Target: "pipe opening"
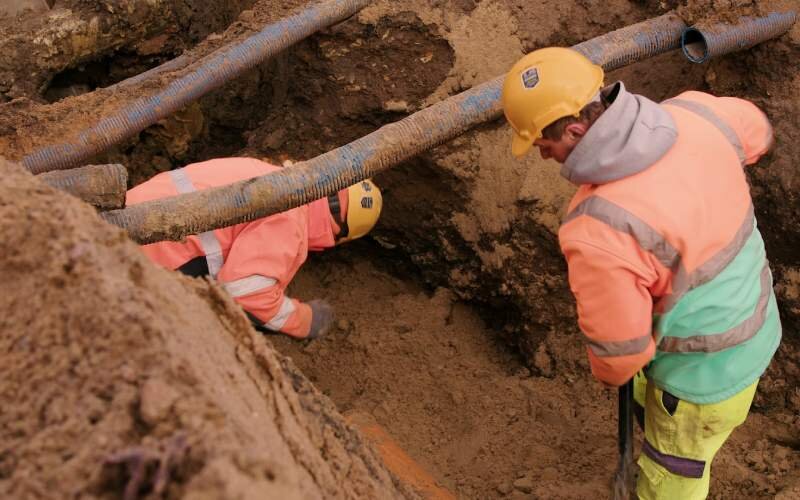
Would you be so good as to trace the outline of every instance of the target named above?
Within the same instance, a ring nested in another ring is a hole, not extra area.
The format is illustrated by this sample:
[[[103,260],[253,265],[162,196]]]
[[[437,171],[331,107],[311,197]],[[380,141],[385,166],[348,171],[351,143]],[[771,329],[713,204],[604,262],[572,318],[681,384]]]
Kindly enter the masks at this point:
[[[682,33],[681,42],[682,49],[685,55],[691,62],[698,63],[704,63],[709,57],[708,45],[705,37],[699,29],[695,28],[688,28]]]

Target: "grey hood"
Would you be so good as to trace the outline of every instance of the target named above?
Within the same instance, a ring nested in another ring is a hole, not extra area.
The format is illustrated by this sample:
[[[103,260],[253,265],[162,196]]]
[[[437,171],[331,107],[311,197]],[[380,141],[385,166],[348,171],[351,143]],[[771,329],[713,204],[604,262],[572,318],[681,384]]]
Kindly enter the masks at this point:
[[[664,156],[674,143],[677,136],[677,128],[670,114],[656,103],[642,96],[629,93],[620,81],[600,91],[605,98],[614,100],[591,127],[569,155],[561,170],[561,175],[575,184],[603,184],[633,175],[644,170]]]

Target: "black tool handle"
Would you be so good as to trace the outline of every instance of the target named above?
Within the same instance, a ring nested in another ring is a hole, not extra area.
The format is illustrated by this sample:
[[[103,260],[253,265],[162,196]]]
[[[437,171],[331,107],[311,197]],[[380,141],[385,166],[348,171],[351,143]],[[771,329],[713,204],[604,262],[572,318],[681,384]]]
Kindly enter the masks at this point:
[[[633,378],[625,384],[619,387],[618,398],[618,427],[618,443],[620,456],[632,453],[633,439],[634,397]]]

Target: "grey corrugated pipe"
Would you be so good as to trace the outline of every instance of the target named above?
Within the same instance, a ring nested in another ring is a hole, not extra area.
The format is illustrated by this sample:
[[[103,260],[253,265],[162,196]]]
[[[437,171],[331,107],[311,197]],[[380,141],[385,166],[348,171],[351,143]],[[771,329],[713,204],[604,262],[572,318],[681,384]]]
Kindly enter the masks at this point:
[[[117,89],[129,87],[156,76],[170,71],[174,71],[182,68],[189,64],[192,60],[185,54],[177,57],[137,75],[119,82],[107,88],[110,89]]]
[[[105,165],[91,165],[68,170],[49,172],[41,174],[37,178],[50,186],[68,193],[79,198],[101,210],[114,209],[124,207],[127,187],[127,171],[123,165],[117,164],[109,164]]]
[[[137,100],[114,115],[103,118],[98,124],[77,134],[73,141],[43,147],[22,158],[22,164],[34,173],[74,167],[115,144],[130,137],[266,60],[323,28],[344,20],[371,3],[371,0],[327,0],[310,6],[266,27],[256,34],[241,42],[217,51],[200,63],[199,67],[172,83],[164,90],[155,95]]]
[[[220,187],[148,202],[102,214],[106,220],[127,230],[131,238],[140,243],[149,243],[164,240],[179,240],[186,236],[255,219],[290,209],[326,196],[386,169],[457,136],[476,125],[502,116],[500,96],[504,75],[417,112],[398,122],[387,125],[360,139],[310,160],[268,175]],[[572,47],[608,71],[679,47],[681,33],[687,25],[672,13],[606,34]]]
[[[701,24],[688,28],[683,32],[681,43],[683,52],[690,62],[702,63],[711,58],[732,52],[749,48],[767,40],[783,34],[789,30],[796,20],[796,11],[787,12],[772,12],[766,16],[757,18],[743,17],[735,23],[723,23]]]

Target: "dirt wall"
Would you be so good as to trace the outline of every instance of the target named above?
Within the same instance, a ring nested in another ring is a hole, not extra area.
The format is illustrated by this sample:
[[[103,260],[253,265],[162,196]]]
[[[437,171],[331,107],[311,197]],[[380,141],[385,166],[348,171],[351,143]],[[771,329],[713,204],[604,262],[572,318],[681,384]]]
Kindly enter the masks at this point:
[[[533,369],[500,339],[493,325],[444,287],[430,291],[397,270],[388,273],[386,256],[373,254],[361,242],[312,256],[290,287],[291,295],[300,299],[325,298],[332,303],[340,319],[327,337],[307,344],[280,336],[271,337],[273,345],[292,360],[345,413],[369,414],[446,488],[458,498],[567,499],[610,498],[610,481],[617,463],[617,395],[590,378],[585,351],[578,336],[562,332],[550,333],[535,352]],[[789,408],[759,408],[725,445],[713,463],[710,499],[791,499],[800,495],[800,416]],[[643,442],[637,427],[636,443]]]
[[[89,206],[42,184],[18,167],[2,161],[0,165],[0,270],[4,275],[0,312],[0,496],[6,498],[80,497],[85,498],[391,498],[414,497],[390,476],[374,453],[345,422],[330,402],[254,331],[240,309],[215,286],[155,268],[119,230],[103,223]]]
[[[425,106],[503,73],[523,53],[545,45],[570,45],[675,8],[691,23],[708,17],[732,19],[741,14],[759,14],[775,9],[800,8],[798,0],[642,2],[577,0],[572,2],[381,0],[351,19],[311,37],[278,57],[95,160],[125,162],[135,183],[159,171],[213,156],[245,154],[276,159],[307,159],[350,141]],[[430,286],[446,286],[461,298],[483,307],[488,321],[524,352],[534,371],[536,353],[546,347],[542,341],[556,334],[579,336],[575,323],[574,305],[565,281],[565,266],[557,247],[555,232],[574,188],[558,176],[558,166],[533,154],[520,161],[509,155],[509,128],[500,120],[480,127],[377,178],[387,194],[384,215],[372,238],[389,254],[410,261]],[[701,65],[689,64],[677,52],[613,72],[607,79],[623,79],[632,90],[659,101],[691,88],[753,99],[767,112],[775,127],[777,142],[773,152],[749,171],[759,220],[776,276],[776,287],[786,330],[785,341],[759,398],[764,406],[799,408],[785,389],[797,380],[797,332],[800,309],[800,264],[797,252],[800,205],[796,191],[798,144],[797,135],[799,26],[781,39]],[[78,112],[82,109],[113,109],[126,100],[159,87],[156,80],[123,92],[103,91],[71,98],[45,108],[21,99],[0,106],[0,150],[14,159],[37,146],[63,137],[94,118]],[[260,1],[244,12],[220,36],[208,37],[191,52],[196,58],[230,40],[239,39],[302,2]],[[556,354],[554,363],[566,366],[570,361]]]
[[[281,345],[341,408],[369,411],[448,487],[469,498],[502,495],[577,498],[592,494],[573,485],[591,475],[588,488],[601,489],[613,465],[613,401],[591,385],[555,233],[574,188],[558,176],[558,166],[532,155],[520,162],[509,155],[509,128],[498,119],[377,177],[385,193],[385,213],[373,236],[353,249],[360,256],[374,256],[397,276],[419,276],[431,295],[353,260],[351,275],[325,263],[298,280],[298,290],[330,293],[345,321],[326,342]],[[49,349],[36,348],[37,364],[55,367],[42,372],[67,388],[61,395],[23,363],[3,364],[3,376],[37,397],[22,394],[11,383],[0,386],[16,405],[3,424],[23,455],[0,451],[0,490],[29,470],[22,456],[39,468],[62,461],[69,468],[20,484],[34,492],[70,481],[98,496],[117,494],[126,484],[124,466],[98,466],[115,453],[140,444],[162,458],[178,456],[169,491],[178,494],[293,485],[321,466],[311,443],[329,450],[360,449],[323,401],[285,361],[281,370],[255,337],[223,332],[215,336],[198,326],[204,321],[228,332],[240,332],[226,302],[204,284],[164,285],[152,270],[138,271],[117,236],[98,236],[113,253],[105,256],[128,284],[115,296],[117,283],[96,275],[76,288],[64,273],[89,272],[79,243],[53,245],[48,232],[29,257],[17,255],[7,239],[8,263],[33,274],[38,287],[2,304],[14,312],[11,354],[41,337]],[[95,160],[125,162],[135,184],[159,171],[213,156],[245,154],[276,159],[313,157],[503,72],[523,53],[547,45],[568,45],[676,8],[688,22],[800,6],[797,0],[594,1],[532,2],[517,0],[380,0],[352,19],[321,32]],[[624,80],[631,89],[658,101],[690,88],[752,99],[766,111],[776,128],[776,149],[749,172],[761,228],[773,266],[785,332],[783,345],[760,386],[751,420],[716,462],[714,498],[795,496],[800,402],[797,330],[800,319],[800,279],[797,178],[800,26],[781,39],[701,65],[691,65],[675,52],[613,73],[607,78]],[[159,79],[122,91],[102,90],[43,106],[46,80],[59,69],[36,67],[46,75],[34,85],[4,95],[18,98],[0,106],[0,153],[18,159],[38,145],[54,142],[132,98],[159,89]],[[184,16],[163,46],[151,45],[151,53],[99,45],[86,58],[119,68],[124,55],[133,67],[144,68],[175,54],[181,40],[197,41],[207,29],[219,30],[189,52],[195,59],[234,39],[240,39],[304,1],[259,0],[233,20],[227,13],[192,35]],[[62,313],[78,329],[97,332],[102,344],[59,331],[54,317],[38,318],[18,304],[67,304],[67,294],[112,290],[110,302],[87,301],[78,318]],[[319,415],[331,425],[292,442],[293,431],[276,431],[275,460],[262,457],[274,445],[252,429],[284,422],[286,404],[295,415]],[[353,491],[379,494],[383,476],[359,450],[368,473],[337,460],[320,488],[357,478]],[[194,300],[215,306],[223,319],[190,310],[156,319],[162,301],[169,309],[188,285]],[[102,2],[71,1],[73,15],[88,23]],[[33,40],[36,30],[24,23],[0,25],[19,40]],[[276,394],[258,415],[247,413],[263,387]],[[180,392],[162,421],[164,403],[145,394]],[[103,436],[96,451],[71,445],[90,435]],[[286,382],[276,382],[285,370],[302,396],[296,405]],[[392,312],[378,323],[364,302]],[[31,219],[56,234],[65,228],[49,226],[35,208]],[[498,337],[522,349],[520,360],[508,354]],[[185,453],[176,429],[186,430],[191,451]],[[301,472],[277,468],[286,460],[303,465]],[[26,420],[23,408],[36,407],[39,421]],[[480,307],[480,317],[462,307],[459,299]],[[131,307],[125,296],[144,301],[145,311]],[[351,298],[343,283],[361,283]],[[220,386],[244,388],[222,396]],[[162,30],[145,22],[136,29]],[[81,408],[74,417],[62,408]],[[13,226],[20,236],[30,227]],[[233,417],[219,408],[237,408]]]
[[[138,74],[171,58],[190,48],[214,31],[226,28],[239,13],[253,4],[254,0],[237,0],[218,3],[193,0],[126,0],[122,1],[52,0],[25,1],[36,8],[22,11],[0,9],[0,81],[0,102],[22,97],[37,100],[55,101],[65,97],[79,95]]]

